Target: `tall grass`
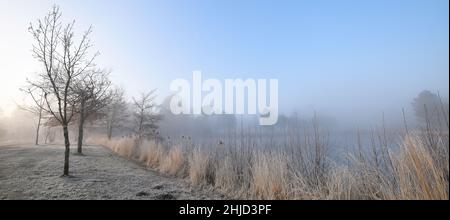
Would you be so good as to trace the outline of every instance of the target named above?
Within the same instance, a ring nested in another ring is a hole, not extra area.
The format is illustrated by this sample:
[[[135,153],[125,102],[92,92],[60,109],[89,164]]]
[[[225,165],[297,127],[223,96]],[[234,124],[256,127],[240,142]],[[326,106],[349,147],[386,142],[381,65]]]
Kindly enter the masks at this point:
[[[245,199],[430,199],[449,199],[449,145],[448,132],[409,132],[396,147],[388,147],[382,133],[378,135],[372,134],[369,152],[363,152],[362,142],[358,140],[358,151],[346,155],[348,163],[340,164],[331,161],[326,154],[326,145],[324,139],[317,135],[318,131],[314,129],[313,134],[302,142],[291,142],[291,146],[280,148],[272,147],[253,149],[246,141],[242,145],[230,140],[220,141],[220,143],[209,147],[201,147],[185,141],[178,143],[158,143],[154,141],[145,141],[139,144],[131,138],[110,140],[103,138],[94,138],[89,141],[94,144],[100,144],[108,147],[121,156],[140,161],[147,166],[168,175],[183,178],[195,185],[210,185],[230,198]]]
[[[285,199],[289,198],[289,193],[290,181],[288,173],[290,171],[288,170],[287,157],[282,153],[273,151],[265,152],[255,152],[255,157],[251,167],[252,173],[252,183],[250,189],[254,197],[260,199]]]
[[[160,166],[159,167],[160,171],[167,174],[174,176],[184,176],[186,172],[186,164],[187,164],[185,156],[180,146],[176,146],[171,149],[170,150],[165,157],[162,155],[160,155],[162,161]]]
[[[402,146],[401,152],[397,155],[394,158],[395,173],[398,187],[398,191],[394,198],[407,199],[448,199],[448,165],[448,153],[445,155],[436,155],[433,149],[428,148],[422,139],[416,137],[406,138],[406,142]],[[438,141],[442,143],[443,139]],[[434,155],[439,157],[435,159]],[[437,146],[441,147],[442,145]]]
[[[198,148],[194,148],[190,155],[188,163],[189,170],[188,172],[189,180],[194,184],[214,184],[214,169],[213,165],[214,161],[209,151]]]

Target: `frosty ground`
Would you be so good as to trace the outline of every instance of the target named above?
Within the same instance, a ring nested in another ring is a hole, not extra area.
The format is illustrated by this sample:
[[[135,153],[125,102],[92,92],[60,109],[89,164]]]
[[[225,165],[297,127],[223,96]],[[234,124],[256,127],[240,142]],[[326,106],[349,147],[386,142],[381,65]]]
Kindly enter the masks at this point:
[[[168,177],[147,169],[141,165],[118,156],[106,148],[99,146],[85,146],[83,150],[84,156],[71,154],[70,161],[71,177],[61,177],[63,164],[64,147],[57,145],[38,146],[28,145],[9,145],[0,147],[0,199],[158,199],[162,200],[171,199],[222,199],[221,195],[207,188],[192,186],[184,180]]]

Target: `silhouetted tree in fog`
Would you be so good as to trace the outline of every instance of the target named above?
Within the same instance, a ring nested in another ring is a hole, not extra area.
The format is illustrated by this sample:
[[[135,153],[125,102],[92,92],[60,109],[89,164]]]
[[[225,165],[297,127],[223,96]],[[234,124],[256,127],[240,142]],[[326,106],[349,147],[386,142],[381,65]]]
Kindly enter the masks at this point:
[[[134,108],[135,106],[134,118],[136,125],[136,127],[134,131],[137,139],[139,141],[145,138],[155,137],[157,135],[156,130],[158,129],[157,122],[162,118],[156,112],[156,105],[153,100],[157,97],[154,94],[156,90],[152,90],[151,92],[147,93],[143,93],[139,99],[133,98]]]
[[[0,107],[0,142],[5,135],[6,135],[6,130],[2,127],[4,127],[3,122],[3,111]]]
[[[77,97],[78,108],[77,106],[78,120],[78,134],[77,153],[82,154],[82,149],[84,133],[84,126],[86,119],[94,114],[99,114],[101,109],[105,108],[110,102],[112,97],[112,91],[110,90],[111,82],[108,77],[108,72],[101,70],[89,70],[75,83],[74,88],[74,92]]]
[[[418,118],[419,122],[424,123],[428,126],[432,126],[436,128],[436,126],[443,126],[440,124],[445,123],[448,130],[448,103],[443,102],[440,96],[427,90],[424,90],[414,99],[412,104],[415,112],[416,117]]]
[[[106,130],[108,139],[111,139],[113,132],[113,130],[121,126],[125,121],[127,117],[127,102],[125,101],[124,94],[124,90],[121,88],[115,88],[112,93],[111,102],[107,105],[105,109],[106,119]]]
[[[44,98],[42,93],[39,98],[40,99],[35,99],[34,94],[29,91],[30,90],[24,89],[25,93],[26,93],[32,97],[36,102],[40,103],[39,105],[29,106],[18,106],[22,109],[29,112],[38,117],[37,125],[36,126],[35,145],[39,145],[39,137],[40,129],[42,124],[43,116],[43,110],[42,106],[44,105]]]

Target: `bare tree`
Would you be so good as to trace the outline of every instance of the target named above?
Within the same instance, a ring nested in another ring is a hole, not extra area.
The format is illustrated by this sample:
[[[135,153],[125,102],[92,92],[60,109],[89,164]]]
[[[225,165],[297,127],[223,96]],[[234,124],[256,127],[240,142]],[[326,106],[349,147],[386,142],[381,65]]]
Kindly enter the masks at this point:
[[[6,130],[2,128],[4,127],[2,120],[3,118],[2,119],[3,115],[3,111],[1,107],[0,108],[0,142],[5,135],[6,137]]]
[[[63,177],[69,175],[69,164],[70,146],[68,125],[76,113],[76,98],[73,92],[74,81],[83,74],[85,70],[92,67],[92,63],[98,53],[93,56],[88,58],[88,51],[91,46],[89,35],[91,32],[91,27],[82,35],[79,43],[75,45],[73,28],[75,23],[73,22],[63,27],[61,20],[61,13],[58,7],[54,6],[50,12],[41,20],[40,18],[36,24],[30,24],[29,30],[33,37],[34,43],[32,51],[33,55],[44,68],[43,73],[38,74],[36,79],[32,80],[27,80],[28,84],[27,90],[30,94],[37,106],[41,107],[45,112],[53,116],[59,122],[62,127],[65,145]],[[42,103],[36,98],[36,94],[43,94],[44,102]]]
[[[114,129],[120,126],[120,124],[123,124],[127,117],[127,104],[124,97],[124,90],[121,88],[115,88],[112,94],[111,102],[110,103],[106,108],[106,127],[108,139],[111,139],[113,132]]]
[[[438,121],[439,111],[439,107],[441,104],[441,100],[438,95],[427,90],[424,90],[413,100],[412,105],[414,109],[417,119],[422,123],[428,123],[428,122],[432,125],[436,125],[440,122]]]
[[[143,93],[137,101],[133,96],[133,102],[136,109],[134,114],[134,118],[136,123],[135,134],[138,141],[139,141],[145,138],[155,137],[157,128],[158,130],[157,122],[161,119],[160,115],[156,114],[156,110],[157,106],[155,105],[154,100],[156,97],[154,94],[156,90],[153,90],[147,93]]]
[[[43,124],[44,127],[46,127],[45,135],[44,140],[44,144],[51,143],[55,140],[55,133],[52,129],[52,128],[59,127],[60,125],[58,121],[51,117],[44,117],[45,121]]]
[[[17,106],[22,109],[29,112],[34,115],[38,118],[36,126],[35,145],[39,145],[39,139],[40,129],[42,124],[43,116],[43,110],[42,106],[44,105],[44,99],[43,95],[45,94],[41,94],[38,100],[35,101],[37,101],[41,104],[37,105],[30,106],[26,105],[20,105],[18,104]],[[23,90],[25,93],[30,94],[30,92],[29,91],[25,89],[20,89]]]
[[[77,80],[74,86],[74,92],[77,96],[77,102],[79,106],[77,107],[78,125],[78,134],[77,153],[82,154],[82,149],[84,133],[84,125],[87,118],[97,113],[98,114],[102,108],[105,108],[111,100],[112,94],[110,89],[111,83],[108,77],[109,72],[102,70],[93,69],[86,72],[81,79]]]

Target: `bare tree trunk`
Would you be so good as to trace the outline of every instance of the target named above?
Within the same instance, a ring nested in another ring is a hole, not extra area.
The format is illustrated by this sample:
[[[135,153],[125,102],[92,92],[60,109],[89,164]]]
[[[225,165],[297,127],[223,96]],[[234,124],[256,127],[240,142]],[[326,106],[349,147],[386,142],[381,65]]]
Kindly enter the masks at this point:
[[[83,100],[81,104],[81,109],[79,121],[78,135],[77,152],[82,155],[83,136],[84,132],[84,125],[85,117],[84,110],[85,104]]]
[[[108,140],[111,140],[112,134],[112,124],[109,124],[108,127],[108,132],[107,130],[108,134],[107,132]]]
[[[39,133],[41,124],[42,114],[42,108],[40,108],[38,118],[38,120],[36,132],[35,145],[39,145]]]
[[[82,154],[83,137],[84,131],[83,127],[84,125],[84,118],[83,120],[81,116],[80,118],[79,127],[78,139],[77,148],[77,153]]]
[[[108,118],[107,121],[106,129],[108,140],[111,140],[112,135],[113,119],[114,121],[113,116],[110,117],[112,118]]]
[[[70,147],[70,143],[69,136],[68,127],[67,123],[64,123],[63,128],[64,138],[65,142],[65,146],[64,163],[64,167],[63,176],[68,176],[69,174],[69,165]]]

